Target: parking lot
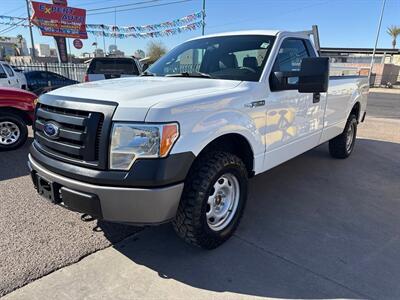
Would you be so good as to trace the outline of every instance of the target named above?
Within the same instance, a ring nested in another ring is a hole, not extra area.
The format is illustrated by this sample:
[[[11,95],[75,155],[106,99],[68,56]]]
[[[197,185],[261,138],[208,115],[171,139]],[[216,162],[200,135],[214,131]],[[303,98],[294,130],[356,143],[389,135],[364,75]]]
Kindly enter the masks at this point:
[[[65,266],[82,261],[35,282],[9,295],[9,299],[84,298],[124,298],[145,296],[149,298],[175,298],[216,296],[254,296],[284,298],[365,298],[396,299],[400,297],[400,94],[371,93],[369,100],[368,118],[360,127],[355,151],[349,160],[337,160],[330,158],[325,144],[251,180],[249,200],[242,222],[234,238],[215,251],[203,251],[186,245],[176,238],[169,225],[145,229],[94,221],[82,222],[79,214],[53,206],[37,196],[32,186],[26,165],[28,145],[18,151],[0,153],[0,297],[34,280]],[[85,256],[111,245],[115,246],[82,260]]]

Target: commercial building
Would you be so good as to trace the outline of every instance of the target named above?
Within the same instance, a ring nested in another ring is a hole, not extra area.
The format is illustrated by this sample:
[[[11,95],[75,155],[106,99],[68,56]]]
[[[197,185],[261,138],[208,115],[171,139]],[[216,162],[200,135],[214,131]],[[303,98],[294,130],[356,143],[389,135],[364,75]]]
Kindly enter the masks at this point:
[[[26,40],[22,37],[12,37],[0,36],[0,59],[5,59],[6,57],[15,56],[24,56],[29,55],[29,52],[27,46]]]
[[[382,48],[376,49],[376,50],[371,79],[371,84],[376,86],[387,85],[400,85],[400,49]],[[323,47],[320,51],[322,56],[329,57],[331,63],[337,66],[352,67],[359,68],[361,73],[366,75],[368,75],[373,53],[373,48],[333,48]]]

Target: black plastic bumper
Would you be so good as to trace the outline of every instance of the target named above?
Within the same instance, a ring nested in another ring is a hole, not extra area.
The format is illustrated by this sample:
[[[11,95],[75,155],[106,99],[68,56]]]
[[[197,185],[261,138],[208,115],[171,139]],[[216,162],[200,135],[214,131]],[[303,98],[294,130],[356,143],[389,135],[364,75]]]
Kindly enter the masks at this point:
[[[61,205],[70,210],[78,212],[87,214],[98,219],[102,219],[103,218],[101,206],[98,196],[94,194],[86,193],[71,189],[60,185],[59,183],[50,181],[38,175],[36,171],[31,168],[31,177],[35,188],[39,194],[48,200],[55,204]]]
[[[63,176],[88,183],[99,185],[103,185],[121,187],[149,187],[153,188],[166,186],[184,181],[191,166],[195,158],[194,154],[190,152],[169,155],[168,157],[160,159],[145,159],[137,160],[129,171],[117,171],[92,169],[56,160],[41,153],[33,144],[30,149],[30,153],[34,159],[49,170]]]

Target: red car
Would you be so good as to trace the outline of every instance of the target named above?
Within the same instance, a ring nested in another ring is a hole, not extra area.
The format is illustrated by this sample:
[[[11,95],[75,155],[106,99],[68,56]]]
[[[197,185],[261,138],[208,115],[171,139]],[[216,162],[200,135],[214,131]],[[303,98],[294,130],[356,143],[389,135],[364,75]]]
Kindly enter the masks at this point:
[[[28,135],[28,130],[27,126],[32,125],[34,112],[37,96],[34,94],[21,89],[0,87],[0,151],[11,150],[15,149],[21,146],[26,142]]]

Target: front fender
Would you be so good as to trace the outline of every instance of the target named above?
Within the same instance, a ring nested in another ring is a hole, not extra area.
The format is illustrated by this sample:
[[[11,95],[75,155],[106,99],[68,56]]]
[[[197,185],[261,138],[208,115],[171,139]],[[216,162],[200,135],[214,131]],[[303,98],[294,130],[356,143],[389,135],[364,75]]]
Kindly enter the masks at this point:
[[[181,136],[177,143],[173,149],[173,153],[179,153],[187,151],[192,151],[196,156],[210,143],[221,136],[234,133],[243,136],[249,143],[255,156],[265,152],[265,145],[263,136],[260,134],[260,130],[265,126],[265,116],[263,113],[259,118],[259,122],[255,121],[246,115],[237,111],[220,111],[199,120],[190,128],[182,128]]]

